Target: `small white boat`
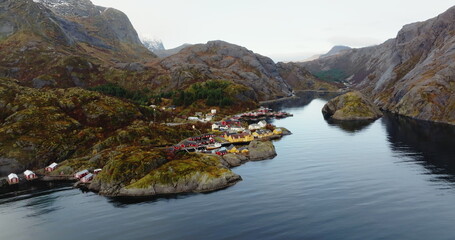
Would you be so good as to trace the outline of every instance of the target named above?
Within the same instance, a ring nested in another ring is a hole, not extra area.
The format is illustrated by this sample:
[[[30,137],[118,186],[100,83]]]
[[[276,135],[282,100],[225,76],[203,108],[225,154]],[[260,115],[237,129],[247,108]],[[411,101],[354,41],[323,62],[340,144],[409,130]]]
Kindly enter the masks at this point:
[[[221,148],[222,144],[221,146],[221,143],[217,143],[219,142],[216,143],[207,145],[206,148],[207,150],[211,150]]]

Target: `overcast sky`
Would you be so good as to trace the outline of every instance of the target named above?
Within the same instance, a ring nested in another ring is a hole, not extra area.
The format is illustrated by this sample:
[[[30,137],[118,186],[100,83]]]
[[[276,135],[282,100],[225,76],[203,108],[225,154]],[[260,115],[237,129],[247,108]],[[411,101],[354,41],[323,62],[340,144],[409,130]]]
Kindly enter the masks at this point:
[[[246,47],[256,52],[270,57],[277,61],[301,60],[314,54],[327,52],[333,45],[347,45],[353,47],[362,47],[381,43],[390,38],[394,38],[403,25],[418,21],[422,21],[436,16],[449,8],[454,4],[454,0],[346,0],[342,1],[330,0],[318,0],[314,1],[304,0],[233,0],[227,1],[201,0],[91,0],[94,4],[118,9],[126,13],[142,38],[161,39],[167,49],[176,47],[186,43],[204,43],[211,40],[223,40]]]

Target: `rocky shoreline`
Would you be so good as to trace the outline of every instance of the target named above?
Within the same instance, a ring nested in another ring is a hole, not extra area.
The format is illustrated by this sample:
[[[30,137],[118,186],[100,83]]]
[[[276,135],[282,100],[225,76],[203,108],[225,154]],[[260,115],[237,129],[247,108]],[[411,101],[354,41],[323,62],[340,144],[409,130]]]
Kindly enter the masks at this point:
[[[72,175],[61,175],[39,174],[39,178],[33,181],[22,181],[16,185],[9,185],[5,178],[0,183],[0,193],[12,193],[19,190],[24,191],[30,190],[35,186],[49,185],[55,183],[72,183],[74,187],[79,188],[85,191],[92,191],[107,197],[125,197],[129,198],[144,197],[151,197],[189,193],[199,193],[216,191],[227,188],[234,185],[242,180],[241,176],[231,171],[232,168],[237,167],[250,161],[258,161],[272,159],[277,155],[272,141],[292,133],[285,129],[280,137],[276,135],[258,140],[254,140],[247,145],[250,150],[248,154],[243,154],[231,153],[221,156],[215,154],[187,153],[184,158],[196,159],[201,162],[208,164],[202,165],[200,169],[186,169],[174,179],[166,179],[170,181],[161,181],[169,177],[161,171],[158,176],[161,180],[155,179],[147,184],[138,184],[142,181],[143,183],[147,177],[151,178],[150,174],[140,179],[134,180],[134,184],[129,184],[128,179],[121,181],[106,181],[105,177],[101,176],[88,183],[83,183],[79,181]],[[178,172],[178,166],[175,164],[167,169],[173,172]],[[173,163],[181,163],[185,161],[191,161],[186,159],[169,161],[168,164]]]
[[[101,180],[102,178],[98,178],[89,184],[78,184],[78,187],[99,193],[101,195],[112,197],[148,197],[186,193],[195,193],[210,192],[226,188],[234,185],[242,180],[242,177],[230,171],[231,168],[239,166],[250,161],[260,161],[274,158],[277,155],[273,143],[268,139],[264,141],[253,140],[248,146],[251,149],[248,155],[230,153],[223,156],[213,154],[191,153],[195,158],[199,157],[213,160],[217,167],[222,170],[220,174],[214,174],[205,170],[195,171],[168,181],[153,179],[154,175],[148,175],[133,184],[128,186],[123,182],[108,182]],[[144,182],[149,178],[147,184],[140,184],[141,181]],[[167,178],[161,174],[161,178]]]

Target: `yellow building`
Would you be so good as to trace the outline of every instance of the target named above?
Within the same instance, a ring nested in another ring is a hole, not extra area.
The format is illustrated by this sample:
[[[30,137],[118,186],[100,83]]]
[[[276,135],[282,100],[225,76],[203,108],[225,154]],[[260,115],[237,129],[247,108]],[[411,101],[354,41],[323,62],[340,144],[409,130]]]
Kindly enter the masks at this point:
[[[239,153],[240,151],[233,145],[231,145],[225,149],[227,149],[227,152],[232,153]]]
[[[276,128],[273,132],[273,134],[277,135],[281,135],[283,132],[281,128]]]
[[[249,149],[246,147],[242,147],[238,149],[239,152],[245,154],[249,153]]]
[[[254,140],[254,136],[250,134],[246,133],[239,133],[241,134],[233,133],[235,134],[229,133],[225,133],[224,138],[231,143],[249,142]]]
[[[253,133],[253,136],[257,138],[263,138],[273,136],[274,133],[271,131],[266,129],[264,130],[257,130],[257,131]]]

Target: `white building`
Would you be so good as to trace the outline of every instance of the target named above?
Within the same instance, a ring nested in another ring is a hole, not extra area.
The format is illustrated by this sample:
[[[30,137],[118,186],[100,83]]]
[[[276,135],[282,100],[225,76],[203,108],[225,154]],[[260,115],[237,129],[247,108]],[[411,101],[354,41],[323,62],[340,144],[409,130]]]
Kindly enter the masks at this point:
[[[250,124],[248,127],[249,130],[258,130],[262,128],[261,125],[257,124]]]
[[[220,129],[220,125],[216,123],[213,123],[212,126],[212,131],[219,130]]]
[[[88,173],[89,175],[89,171],[86,169],[81,171],[80,171],[75,174],[74,177],[78,179],[79,179],[87,175]]]
[[[13,173],[12,173],[8,175],[8,183],[11,184],[15,184],[19,182],[19,178],[17,174]]]
[[[262,128],[266,127],[267,123],[267,122],[263,120],[259,122],[258,125],[262,127]]]
[[[229,127],[229,131],[236,132],[242,132],[246,129],[245,128],[238,126],[234,126],[230,128]]]
[[[51,164],[45,168],[45,171],[50,172],[54,171],[57,167],[58,165],[58,164],[54,162],[54,163]]]
[[[94,176],[92,173],[90,173],[81,178],[81,182],[86,183],[88,183],[93,180]]]
[[[24,175],[27,180],[32,180],[37,178],[36,174],[33,172],[29,170],[26,170],[24,173]]]

